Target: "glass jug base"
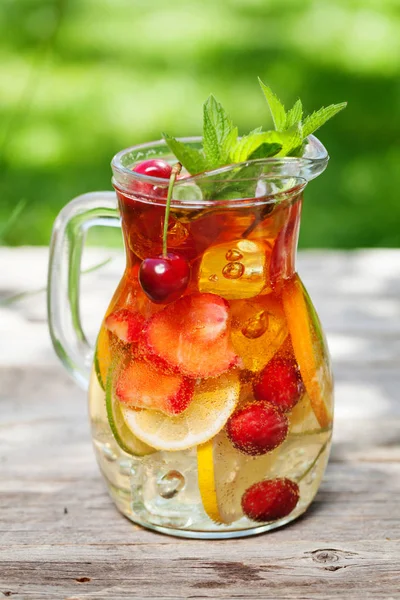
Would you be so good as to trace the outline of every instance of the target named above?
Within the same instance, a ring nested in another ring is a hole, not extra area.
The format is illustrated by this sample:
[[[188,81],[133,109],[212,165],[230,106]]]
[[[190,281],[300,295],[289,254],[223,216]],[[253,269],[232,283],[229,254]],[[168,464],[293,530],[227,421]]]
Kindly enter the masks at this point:
[[[108,491],[116,506],[121,513],[134,524],[159,533],[172,536],[190,539],[216,540],[221,539],[230,539],[246,537],[257,535],[271,531],[287,525],[301,516],[307,511],[309,505],[305,506],[301,510],[297,510],[289,516],[269,524],[261,525],[244,529],[232,529],[228,526],[221,526],[215,525],[216,530],[201,530],[177,528],[172,526],[158,525],[142,520],[133,512],[131,503],[129,499],[125,498],[121,491],[116,489],[109,485]]]
[[[142,458],[129,457],[110,441],[104,442],[97,439],[94,444],[97,460],[106,482],[109,493],[120,512],[135,524],[164,534],[195,539],[228,539],[260,534],[283,526],[298,518],[308,509],[318,490],[329,455],[330,440],[328,436],[316,462],[307,475],[299,484],[301,490],[300,501],[296,508],[290,515],[275,521],[258,525],[244,516],[230,525],[216,524],[208,517],[203,508],[197,485],[197,474],[193,464],[195,458],[190,451],[175,453],[171,459],[162,455],[157,459],[154,454],[147,461]],[[180,478],[182,471],[186,477],[183,482]]]

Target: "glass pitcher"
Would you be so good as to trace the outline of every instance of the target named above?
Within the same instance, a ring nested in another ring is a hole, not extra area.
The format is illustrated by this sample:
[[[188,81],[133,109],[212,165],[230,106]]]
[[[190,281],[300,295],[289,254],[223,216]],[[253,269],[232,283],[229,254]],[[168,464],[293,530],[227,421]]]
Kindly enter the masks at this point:
[[[61,212],[54,225],[50,254],[48,297],[49,325],[55,350],[78,384],[89,389],[90,416],[96,457],[110,494],[120,511],[134,522],[163,533],[196,538],[227,538],[259,533],[284,525],[304,513],[317,493],[329,456],[332,425],[333,382],[326,342],[317,314],[296,271],[295,262],[303,193],[306,183],[323,172],[329,160],[326,150],[315,137],[310,136],[302,158],[262,159],[229,166],[195,176],[183,175],[175,182],[168,225],[167,250],[185,258],[190,267],[190,280],[181,296],[165,304],[151,301],[142,288],[138,276],[142,261],[161,253],[168,180],[151,177],[132,171],[137,163],[149,158],[160,158],[173,164],[177,161],[163,141],[132,147],[117,154],[112,162],[114,192],[89,193],[72,200]],[[126,269],[106,312],[93,350],[83,331],[79,313],[79,287],[80,263],[85,234],[94,225],[119,227],[121,223],[126,253]],[[183,140],[199,148],[199,137]]]

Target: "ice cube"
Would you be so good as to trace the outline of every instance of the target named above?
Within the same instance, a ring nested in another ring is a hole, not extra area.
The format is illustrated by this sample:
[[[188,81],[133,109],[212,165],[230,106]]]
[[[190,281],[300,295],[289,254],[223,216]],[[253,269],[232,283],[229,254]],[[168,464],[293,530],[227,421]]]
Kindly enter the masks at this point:
[[[231,306],[232,322],[231,337],[234,349],[242,360],[245,368],[253,371],[260,371],[271,359],[284,342],[288,334],[286,322],[281,303],[272,293],[261,297],[256,300],[250,300],[232,301]]]
[[[245,239],[238,240],[212,246],[205,252],[199,270],[199,288],[201,292],[214,293],[227,299],[240,299],[256,297],[262,291],[266,292],[270,291],[268,274],[269,254],[269,246],[259,241],[255,242]]]

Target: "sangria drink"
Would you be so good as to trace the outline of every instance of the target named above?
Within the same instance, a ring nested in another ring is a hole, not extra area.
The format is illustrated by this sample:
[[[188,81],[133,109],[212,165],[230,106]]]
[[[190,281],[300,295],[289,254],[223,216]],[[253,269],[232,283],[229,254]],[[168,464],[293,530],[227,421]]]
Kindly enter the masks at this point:
[[[110,493],[120,510],[136,523],[164,532],[191,537],[232,537],[269,530],[291,521],[304,512],[317,493],[329,456],[333,410],[333,382],[327,346],[318,316],[296,270],[295,261],[304,189],[308,181],[323,172],[329,158],[322,144],[311,134],[290,157],[278,156],[286,137],[263,137],[265,157],[256,152],[244,154],[242,140],[231,164],[204,170],[205,138],[178,140],[171,138],[125,150],[112,159],[113,183],[116,192],[126,252],[126,269],[108,308],[97,339],[89,387],[90,416],[96,456]]]
[[[316,493],[325,468],[330,446],[332,413],[332,382],[328,355],[318,318],[295,270],[295,256],[304,184],[298,179],[290,189],[243,202],[215,201],[207,206],[186,200],[171,203],[167,241],[169,255],[189,266],[190,276],[183,292],[158,302],[171,275],[157,264],[164,277],[154,283],[150,298],[143,288],[140,273],[144,261],[162,252],[166,188],[159,185],[143,191],[133,175],[130,189],[122,189],[115,180],[127,255],[127,268],[107,312],[98,339],[89,397],[94,439],[98,460],[120,508],[135,520],[150,525],[208,532],[248,530],[260,523],[273,527],[302,514]],[[143,163],[169,172],[166,162],[151,160]],[[196,194],[185,177],[186,194]]]

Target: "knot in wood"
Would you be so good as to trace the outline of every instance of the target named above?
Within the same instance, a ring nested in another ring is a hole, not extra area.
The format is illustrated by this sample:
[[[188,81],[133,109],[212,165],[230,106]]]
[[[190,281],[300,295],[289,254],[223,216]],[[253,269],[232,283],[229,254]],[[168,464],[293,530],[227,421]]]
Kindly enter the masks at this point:
[[[334,551],[331,549],[319,549],[321,550],[317,550],[312,553],[312,558],[315,562],[322,563],[327,563],[338,562],[340,559],[339,555]]]

